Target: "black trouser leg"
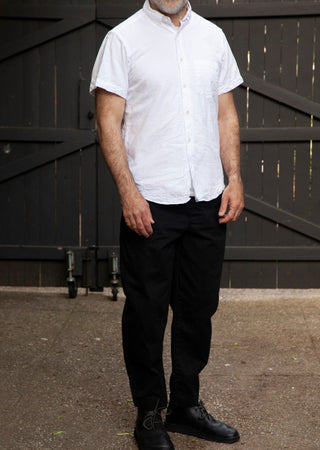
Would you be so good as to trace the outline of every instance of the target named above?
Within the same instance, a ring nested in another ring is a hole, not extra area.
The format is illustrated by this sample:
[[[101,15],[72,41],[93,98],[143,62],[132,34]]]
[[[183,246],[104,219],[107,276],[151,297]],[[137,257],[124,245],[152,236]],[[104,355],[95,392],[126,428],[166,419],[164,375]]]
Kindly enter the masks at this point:
[[[125,360],[135,405],[147,409],[153,409],[158,399],[160,407],[166,407],[167,397],[162,360],[163,337],[167,320],[168,308],[170,301],[174,314],[172,336],[173,373],[170,381],[171,393],[171,402],[178,404],[185,402],[189,405],[197,403],[199,385],[198,376],[207,361],[210,347],[211,329],[211,317],[217,307],[220,278],[224,247],[225,227],[218,225],[217,218],[220,200],[196,203],[192,200],[184,205],[158,205],[150,202],[151,211],[155,220],[154,233],[147,239],[138,236],[127,227],[123,220],[121,226],[121,274],[126,300],[123,316],[123,343]]]
[[[173,311],[172,336],[172,373],[170,381],[170,407],[184,407],[198,404],[199,396],[199,374],[207,363],[210,351],[211,337],[211,318],[218,306],[220,281],[225,245],[225,225],[218,224],[218,212],[220,205],[220,197],[214,201],[205,203],[193,204],[189,225],[181,240],[176,256],[174,288],[172,294],[171,304]]]
[[[153,217],[156,222],[154,226],[154,233],[147,239],[139,236],[128,228],[122,219],[120,237],[121,259],[121,277],[126,299],[122,323],[124,356],[132,393],[134,404],[147,410],[152,410],[159,398],[159,407],[167,407],[167,396],[162,359],[163,340],[167,319],[170,300],[174,261],[176,240],[179,235],[182,224],[174,217],[173,208],[150,203]]]

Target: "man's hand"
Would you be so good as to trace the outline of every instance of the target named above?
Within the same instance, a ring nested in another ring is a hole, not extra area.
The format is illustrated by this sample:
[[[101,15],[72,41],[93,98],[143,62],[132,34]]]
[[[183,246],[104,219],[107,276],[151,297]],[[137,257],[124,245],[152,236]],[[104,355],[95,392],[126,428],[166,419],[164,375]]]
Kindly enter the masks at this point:
[[[144,198],[137,189],[137,191],[129,195],[124,196],[122,199],[122,205],[123,215],[126,223],[128,227],[139,235],[148,238],[153,232],[152,224],[155,223],[152,216],[148,202]]]
[[[222,197],[221,204],[219,212],[219,224],[234,222],[238,219],[242,211],[244,206],[243,189],[241,179],[236,181],[231,181],[223,192]]]

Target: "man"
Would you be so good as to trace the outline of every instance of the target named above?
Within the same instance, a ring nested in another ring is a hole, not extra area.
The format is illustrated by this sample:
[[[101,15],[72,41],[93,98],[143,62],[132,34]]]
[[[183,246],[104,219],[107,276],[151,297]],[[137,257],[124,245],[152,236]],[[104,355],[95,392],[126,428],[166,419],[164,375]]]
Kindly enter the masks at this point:
[[[167,430],[196,436],[213,441],[232,443],[239,439],[238,431],[212,418],[199,399],[199,374],[208,361],[211,337],[211,318],[217,309],[220,279],[225,243],[226,223],[237,220],[243,208],[243,196],[239,157],[239,125],[231,91],[243,82],[225,36],[219,28],[194,13],[186,0],[147,0],[142,9],[108,33],[101,47],[93,70],[91,92],[96,91],[97,122],[101,149],[119,190],[123,214],[120,233],[121,273],[126,300],[123,315],[123,349],[134,403],[138,409],[135,436],[140,449],[174,449]],[[165,425],[162,421],[161,410],[167,408],[167,394],[162,359],[163,339],[170,304],[173,312],[172,335],[172,373],[170,379],[170,398]],[[222,165],[228,178],[228,186],[224,186]]]

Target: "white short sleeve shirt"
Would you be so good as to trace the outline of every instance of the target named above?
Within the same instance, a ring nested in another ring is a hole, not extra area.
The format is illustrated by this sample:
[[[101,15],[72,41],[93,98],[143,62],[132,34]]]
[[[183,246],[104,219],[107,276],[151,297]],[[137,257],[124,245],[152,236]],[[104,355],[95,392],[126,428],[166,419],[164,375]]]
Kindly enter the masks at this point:
[[[138,189],[147,200],[163,204],[185,204],[193,194],[197,201],[209,201],[220,195],[224,188],[223,172],[220,156],[218,121],[218,96],[230,91],[243,82],[236,63],[224,34],[220,28],[193,12],[190,7],[180,26],[176,28],[169,18],[152,9],[147,0],[142,9],[109,32],[101,45],[93,70],[90,91],[99,87],[123,97],[126,101],[122,132],[130,169]]]

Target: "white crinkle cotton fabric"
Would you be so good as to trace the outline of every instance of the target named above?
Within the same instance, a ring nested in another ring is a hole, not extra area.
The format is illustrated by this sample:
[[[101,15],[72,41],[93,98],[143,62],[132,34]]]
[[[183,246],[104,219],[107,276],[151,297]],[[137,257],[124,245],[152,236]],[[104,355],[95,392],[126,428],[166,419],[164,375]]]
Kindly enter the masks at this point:
[[[90,89],[92,93],[99,87],[123,97],[126,101],[122,132],[130,169],[138,189],[147,200],[163,204],[177,204],[186,203],[192,194],[197,201],[209,201],[220,195],[224,188],[223,171],[220,158],[218,120],[218,96],[232,90],[243,82],[236,63],[227,41],[221,29],[193,12],[190,7],[180,26],[176,28],[168,17],[152,9],[147,0],[143,8],[109,32],[101,45],[93,70]]]

